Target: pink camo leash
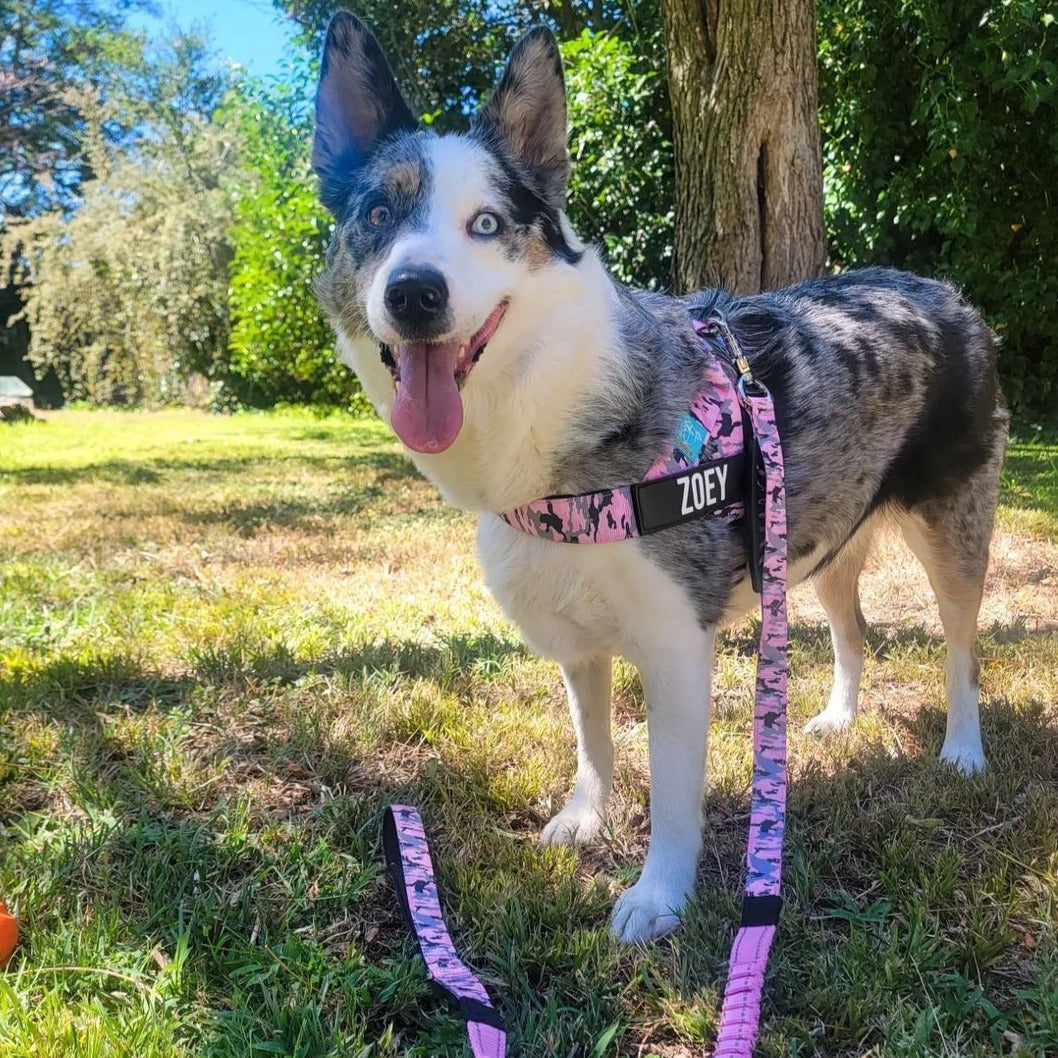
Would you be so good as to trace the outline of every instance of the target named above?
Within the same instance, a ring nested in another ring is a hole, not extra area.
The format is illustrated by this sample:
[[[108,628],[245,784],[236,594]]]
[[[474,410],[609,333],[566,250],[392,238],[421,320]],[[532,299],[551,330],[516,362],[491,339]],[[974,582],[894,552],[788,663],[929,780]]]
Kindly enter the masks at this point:
[[[676,509],[665,491],[684,467],[736,465],[733,445],[745,444],[750,478],[747,490],[748,564],[755,588],[760,591],[762,616],[755,695],[754,758],[746,874],[741,923],[732,948],[714,1058],[750,1058],[758,1032],[764,975],[781,908],[780,883],[786,800],[786,717],[788,628],[786,607],[787,535],[783,456],[771,394],[756,380],[724,320],[693,321],[702,337],[722,340],[739,375],[736,388],[706,367],[707,382],[714,388],[697,397],[680,433],[702,429],[697,461],[688,460],[686,445],[677,443],[671,456],[658,460],[647,477],[659,486],[656,510]],[[418,942],[429,976],[458,1001],[474,1058],[504,1058],[506,1038],[501,1021],[481,983],[460,960],[443,921],[422,819],[414,808],[394,805],[387,810],[383,835],[385,853],[408,922]],[[631,538],[667,527],[646,516],[633,486],[577,496],[551,497],[502,514],[509,524],[529,534],[563,542],[606,542]],[[741,491],[733,489],[714,504],[703,504],[690,517],[711,513],[742,514]],[[739,415],[733,414],[728,393],[735,391],[752,427],[752,437],[744,437]]]
[[[752,424],[754,443],[764,475],[761,599],[761,621],[754,711],[754,759],[746,876],[741,923],[732,948],[714,1058],[750,1058],[758,1032],[762,991],[768,956],[781,910],[780,885],[786,802],[786,726],[788,627],[786,604],[787,562],[787,534],[783,455],[771,396],[764,385],[755,380],[732,335],[723,323],[709,323],[699,329],[706,330],[712,325],[722,334],[740,373],[738,393]]]
[[[469,1042],[473,1058],[504,1058],[506,1051],[506,1036],[502,1020],[493,1006],[485,988],[459,957],[443,920],[430,852],[420,815],[414,807],[392,805],[387,808],[383,826],[383,845],[386,858],[405,918],[416,940],[429,977],[456,1000],[466,1025]]]

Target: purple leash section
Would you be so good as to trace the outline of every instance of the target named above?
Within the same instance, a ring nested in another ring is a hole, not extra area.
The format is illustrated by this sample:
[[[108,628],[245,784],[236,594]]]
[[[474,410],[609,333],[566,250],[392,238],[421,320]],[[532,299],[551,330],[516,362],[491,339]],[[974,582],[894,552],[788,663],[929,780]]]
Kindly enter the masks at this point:
[[[732,947],[714,1058],[750,1058],[758,1030],[764,974],[781,907],[780,885],[786,802],[786,725],[788,626],[786,606],[787,560],[787,534],[783,455],[771,397],[766,388],[753,379],[744,360],[735,358],[740,370],[739,393],[751,421],[764,472],[762,613],[756,684],[754,720],[754,758],[745,889],[741,924]],[[724,335],[733,353],[738,349],[729,332]]]
[[[707,514],[746,519],[748,563],[754,587],[761,595],[761,625],[755,695],[753,772],[746,875],[741,924],[732,946],[714,1058],[751,1058],[758,1031],[764,975],[781,908],[780,884],[786,801],[786,717],[788,630],[786,606],[787,536],[783,456],[771,394],[755,378],[727,324],[718,317],[693,322],[707,349],[722,348],[739,376],[734,383],[716,356],[709,355],[703,369],[704,385],[679,427],[672,449],[654,462],[643,483],[576,496],[549,497],[500,514],[511,526],[536,537],[571,543],[603,543],[635,538]],[[386,856],[407,920],[415,935],[430,977],[459,1001],[474,1058],[504,1058],[506,1039],[502,1023],[481,983],[458,957],[443,920],[422,820],[414,808],[395,805],[387,810],[383,835]],[[753,432],[745,435],[743,412]]]
[[[383,826],[383,844],[386,858],[406,920],[415,937],[429,977],[456,1000],[466,1025],[470,1047],[474,1058],[504,1058],[506,1051],[506,1036],[501,1018],[493,1006],[484,986],[459,957],[444,922],[430,853],[421,818],[416,808],[392,804],[387,808]]]

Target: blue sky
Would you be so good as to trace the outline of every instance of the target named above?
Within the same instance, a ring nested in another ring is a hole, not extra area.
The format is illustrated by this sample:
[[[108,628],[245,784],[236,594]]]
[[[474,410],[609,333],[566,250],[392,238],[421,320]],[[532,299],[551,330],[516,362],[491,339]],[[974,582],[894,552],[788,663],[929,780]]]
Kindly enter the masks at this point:
[[[165,33],[174,23],[181,28],[201,28],[206,30],[213,45],[222,57],[230,58],[244,66],[252,73],[258,76],[279,73],[279,59],[292,53],[295,47],[291,44],[292,24],[279,16],[270,0],[158,0],[165,14],[161,20],[139,15],[130,19],[133,25],[145,28],[153,35]]]

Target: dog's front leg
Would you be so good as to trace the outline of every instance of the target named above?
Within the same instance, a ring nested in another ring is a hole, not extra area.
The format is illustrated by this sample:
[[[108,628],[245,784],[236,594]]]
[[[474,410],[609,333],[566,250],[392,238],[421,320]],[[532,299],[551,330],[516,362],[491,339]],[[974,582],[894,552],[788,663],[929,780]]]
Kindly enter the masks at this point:
[[[692,638],[694,643],[680,642],[678,651],[671,645],[651,655],[639,666],[647,701],[650,772],[650,843],[640,880],[617,900],[611,931],[623,943],[648,941],[673,929],[693,885],[701,839],[701,813],[710,705],[710,683],[716,630],[711,629]]]
[[[607,654],[562,666],[572,721],[576,733],[578,766],[575,788],[570,801],[543,829],[540,839],[544,845],[578,845],[594,839],[605,819],[606,805],[611,791],[613,770],[613,749],[611,735],[611,702],[612,658]]]

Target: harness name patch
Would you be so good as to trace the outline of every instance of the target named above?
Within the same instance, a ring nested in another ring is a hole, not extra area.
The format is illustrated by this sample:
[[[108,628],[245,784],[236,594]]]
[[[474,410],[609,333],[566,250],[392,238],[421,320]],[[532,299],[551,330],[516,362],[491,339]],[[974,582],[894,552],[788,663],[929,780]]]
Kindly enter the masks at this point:
[[[677,484],[682,486],[683,491],[682,496],[681,515],[690,515],[707,507],[715,506],[726,501],[727,476],[730,468],[726,465],[709,467],[677,478]]]
[[[744,461],[742,454],[728,457],[633,486],[631,490],[640,532],[646,534],[668,528],[742,501],[744,497],[743,471]]]

